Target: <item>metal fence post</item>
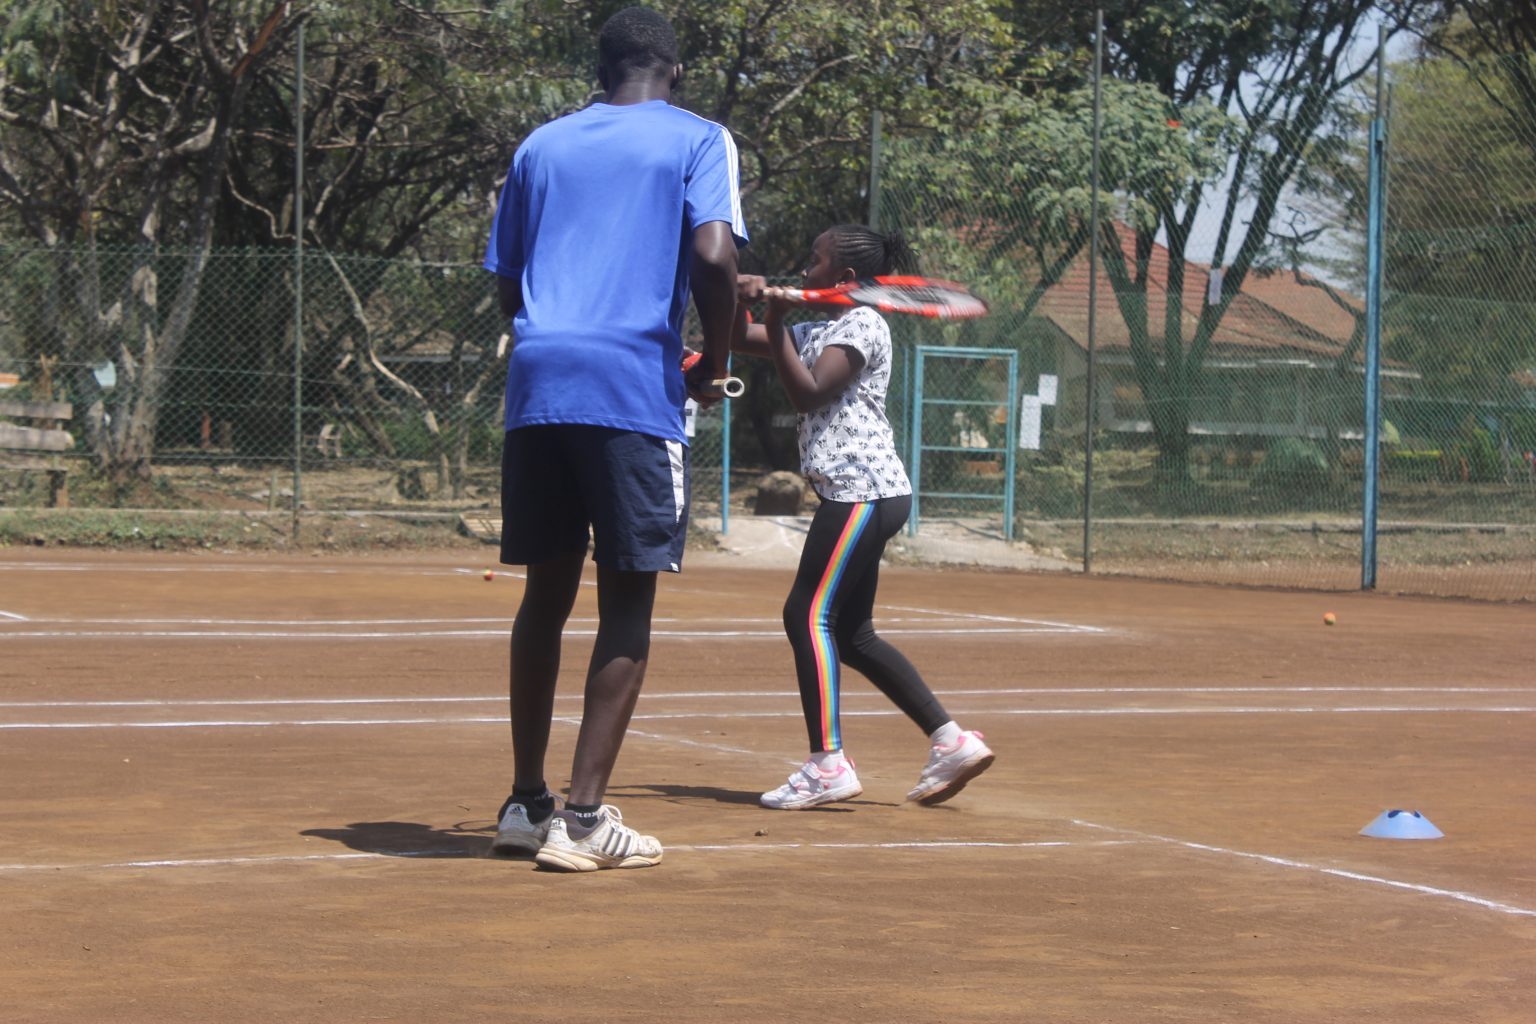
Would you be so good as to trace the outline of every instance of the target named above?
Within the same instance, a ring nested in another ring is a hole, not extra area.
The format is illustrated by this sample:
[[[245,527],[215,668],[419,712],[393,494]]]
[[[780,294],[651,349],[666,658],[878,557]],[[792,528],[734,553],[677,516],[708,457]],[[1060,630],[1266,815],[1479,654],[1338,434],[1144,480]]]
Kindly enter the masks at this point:
[[[292,535],[295,544],[299,538],[302,491],[302,430],[304,267],[303,235],[304,161],[303,79],[304,73],[304,23],[301,19],[297,27],[294,113],[295,117],[294,243],[294,339],[293,362],[293,468]]]
[[[1091,544],[1094,432],[1096,401],[1095,359],[1098,255],[1098,227],[1100,170],[1102,59],[1103,14],[1101,9],[1096,11],[1093,83],[1093,122],[1092,126],[1088,306],[1085,385],[1086,389],[1084,432],[1085,456],[1083,498],[1083,573],[1091,572]]]
[[[731,482],[730,478],[731,460],[731,430],[732,414],[731,399],[726,398],[722,400],[722,417],[721,494],[720,511],[722,536],[729,533],[729,505],[731,498]],[[730,375],[730,359],[728,355],[726,373]]]
[[[1364,382],[1364,434],[1361,590],[1373,590],[1377,581],[1377,528],[1379,488],[1381,299],[1383,271],[1383,194],[1385,137],[1382,104],[1384,69],[1384,30],[1378,29],[1376,105],[1371,125],[1368,170],[1367,275],[1366,288]]]
[[[907,525],[907,533],[914,537],[918,531],[919,509],[920,505],[921,455],[922,448],[921,437],[924,368],[922,346],[914,344],[913,351],[912,389],[909,393],[911,432],[911,449],[910,472],[912,491],[911,513]]]

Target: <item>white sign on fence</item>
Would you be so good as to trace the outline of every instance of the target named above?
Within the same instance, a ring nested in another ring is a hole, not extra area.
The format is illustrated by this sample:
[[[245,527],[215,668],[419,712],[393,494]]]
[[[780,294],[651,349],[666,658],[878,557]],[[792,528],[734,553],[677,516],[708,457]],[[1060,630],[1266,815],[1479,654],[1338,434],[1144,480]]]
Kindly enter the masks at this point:
[[[1041,446],[1041,432],[1042,404],[1040,396],[1034,395],[1022,396],[1018,448],[1029,450],[1039,450]]]
[[[1042,405],[1053,406],[1057,404],[1058,382],[1058,376],[1043,374],[1039,376],[1038,389],[1038,394]]]

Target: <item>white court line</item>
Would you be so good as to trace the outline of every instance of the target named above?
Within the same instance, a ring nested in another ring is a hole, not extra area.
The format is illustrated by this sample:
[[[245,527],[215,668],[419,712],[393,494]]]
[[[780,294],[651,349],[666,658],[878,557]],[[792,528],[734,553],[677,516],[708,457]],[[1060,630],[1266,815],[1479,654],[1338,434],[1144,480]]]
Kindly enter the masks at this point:
[[[294,619],[238,619],[191,617],[32,617],[0,611],[0,616],[34,624],[103,626],[110,625],[293,626],[371,626],[449,624],[467,625],[492,624],[510,628],[514,622],[513,615],[474,617],[442,617],[322,619],[313,617]],[[725,617],[713,616],[657,616],[652,619],[653,624],[699,623],[774,626],[779,633],[783,632],[780,618],[760,616]],[[972,617],[957,613],[952,615],[936,613],[918,618],[882,617],[881,622],[920,622],[930,624],[948,619],[958,622],[972,622]],[[594,624],[600,621],[596,616],[573,616],[567,620],[567,624]],[[1017,624],[1033,624],[1028,620],[1010,620]]]
[[[1248,693],[1275,694],[1305,693],[1430,694],[1499,694],[1536,692],[1536,687],[1456,687],[1279,686],[1273,687],[1085,687],[970,689],[942,689],[941,697],[971,696],[1076,695]],[[508,699],[505,694],[473,696],[298,698],[94,700],[58,701],[0,701],[0,708],[57,708],[314,706],[503,703]],[[643,701],[702,699],[779,699],[795,696],[790,689],[763,691],[706,691],[644,692]],[[556,694],[556,701],[579,701],[584,698],[579,694]],[[857,692],[843,695],[850,699],[879,698],[878,694]]]
[[[1242,706],[1232,707],[1180,707],[1158,708],[1130,707],[1091,709],[1064,708],[1060,709],[978,709],[964,713],[978,717],[988,715],[1030,716],[1117,715],[1194,715],[1211,714],[1230,715],[1253,714],[1428,714],[1455,713],[1505,713],[1516,714],[1536,712],[1536,706],[1442,706],[1434,705],[1412,706],[1375,706],[1359,705],[1334,707],[1320,706],[1286,707]]]
[[[1092,633],[1105,633],[1111,631],[1105,628],[1073,623],[1064,623],[1046,620],[957,611],[941,611],[929,608],[891,605],[885,606],[897,611],[904,611],[934,615],[948,615],[978,621],[1013,623],[1039,625]]]
[[[465,629],[376,631],[368,630],[232,630],[62,630],[0,629],[0,639],[230,639],[325,640],[358,639],[380,640],[430,638],[505,638],[508,630],[504,629]],[[881,634],[894,636],[1031,635],[1081,633],[1080,629],[1049,627],[1012,626],[1008,627],[949,627],[880,629]],[[701,639],[771,639],[782,641],[785,636],[781,628],[758,630],[652,630],[652,638]],[[565,637],[596,636],[596,629],[566,629]]]
[[[1025,841],[927,840],[923,841],[849,842],[842,843],[822,842],[759,844],[752,843],[734,844],[668,844],[667,849],[688,849],[700,851],[710,851],[810,849],[849,849],[854,850],[879,849],[1006,849],[1121,846],[1142,844],[1142,840],[1114,840],[1085,843],[1065,840]]]
[[[385,854],[359,852],[347,854],[284,855],[199,859],[172,859],[93,863],[57,864],[0,864],[0,872],[12,872],[154,868],[198,867],[291,863],[314,861],[353,860],[386,858]],[[447,851],[435,854],[442,857]]]
[[[1156,708],[1130,707],[1084,709],[1078,708],[1022,709],[960,709],[954,713],[979,721],[989,715],[1081,717],[1204,715],[1373,714],[1536,714],[1535,705],[1475,707],[1459,706],[1359,706],[1337,707],[1190,707]],[[176,728],[259,728],[284,727],[445,725],[506,724],[505,716],[444,716],[430,717],[358,719],[236,719],[152,721],[21,722],[0,723],[0,730],[92,729],[131,728],[165,729]],[[632,721],[727,720],[801,718],[801,710],[753,712],[723,711],[636,714]],[[897,709],[864,711],[843,710],[843,718],[896,717],[904,714]]]
[[[290,619],[238,619],[181,617],[125,618],[34,617],[21,620],[32,624],[114,626],[172,625],[193,626],[371,626],[451,624],[465,625],[488,624],[511,626],[513,620],[512,616],[437,618],[423,617],[392,619],[332,619],[312,618]],[[596,621],[596,619],[578,619],[573,617],[571,621]],[[767,620],[759,618],[745,621],[762,622]]]
[[[1278,866],[1374,884],[1467,903],[1515,916],[1536,917],[1536,910],[1479,897],[1469,893],[1402,881],[1270,855],[1224,848],[1166,836],[1110,826],[1072,818],[1074,825],[1113,833],[1141,840],[1161,843],[1193,850],[1258,861]]]
[[[626,737],[632,737],[698,749],[708,750],[716,753],[757,757],[762,756],[760,751],[729,745],[638,730],[631,727],[626,733]],[[800,760],[787,760],[787,764],[800,765]]]
[[[512,624],[512,617],[277,619],[190,617],[29,617],[5,613],[12,620],[30,628],[8,628],[9,622],[0,622],[0,639],[279,639],[365,640],[502,637]],[[890,610],[911,613],[882,618],[881,633],[896,636],[1103,634],[1110,630],[1080,624],[918,607],[891,606]],[[761,616],[712,618],[667,616],[652,621],[664,625],[707,623],[691,629],[654,629],[652,636],[666,638],[783,639],[779,619]],[[567,628],[568,636],[596,636],[596,629]],[[595,617],[583,616],[568,620],[575,626],[598,623]],[[500,628],[424,629],[420,626],[496,626]],[[757,625],[759,629],[719,629],[716,624]],[[184,629],[147,629],[143,626],[192,626]],[[321,627],[365,627],[343,629]]]
[[[279,855],[191,859],[163,859],[92,863],[52,864],[0,863],[0,873],[7,873],[240,866],[334,861],[378,860],[382,861],[434,858],[470,860],[480,859],[497,860],[470,855],[462,847],[396,852],[363,852],[302,855]],[[895,850],[908,849],[941,850],[1066,848],[1098,848],[1138,844],[1138,840],[1108,840],[1087,842],[1066,840],[1038,841],[956,841],[939,840],[859,843],[816,843],[666,844],[666,851],[721,852],[754,852],[811,849],[856,850]],[[532,863],[520,858],[510,858],[509,864]]]
[[[165,574],[219,574],[240,573],[258,575],[334,575],[453,576],[467,574],[481,576],[485,570],[456,567],[391,567],[378,565],[342,567],[326,566],[275,565],[250,563],[210,563],[170,565],[129,564],[113,562],[58,562],[48,563],[17,561],[0,561],[0,571],[60,572],[111,572]],[[492,563],[491,567],[498,576],[524,578],[524,574]]]
[[[371,626],[447,624],[469,625],[492,624],[510,628],[515,620],[512,615],[477,617],[443,617],[325,619],[321,618],[277,619],[239,619],[183,617],[125,618],[35,617],[31,618],[15,615],[14,619],[35,624],[66,625],[168,625],[239,626]],[[745,617],[694,617],[654,617],[653,623],[699,622],[766,625],[780,622],[763,616]],[[571,616],[567,623],[598,623],[598,618],[590,616]],[[0,617],[9,614],[0,611]]]
[[[172,566],[123,564],[107,562],[97,563],[56,563],[0,562],[0,570],[46,572],[124,572],[160,574],[209,573],[227,574],[232,573],[302,575],[378,574],[381,570],[330,568],[318,566],[296,566],[246,565],[234,563],[224,563]],[[460,570],[429,570],[422,572],[414,572],[410,575],[449,575]]]

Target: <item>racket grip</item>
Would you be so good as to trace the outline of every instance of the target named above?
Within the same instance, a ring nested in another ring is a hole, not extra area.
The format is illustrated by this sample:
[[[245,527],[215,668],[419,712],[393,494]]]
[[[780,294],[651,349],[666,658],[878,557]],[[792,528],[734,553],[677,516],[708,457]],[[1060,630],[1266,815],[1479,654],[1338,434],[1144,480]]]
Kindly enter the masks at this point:
[[[745,392],[745,384],[740,378],[732,376],[714,379],[707,383],[712,387],[719,387],[727,398],[732,398],[738,397]],[[685,353],[682,363],[682,368],[685,372],[698,362],[702,357],[702,353],[689,351]]]
[[[745,388],[744,381],[734,376],[723,377],[709,381],[710,386],[719,387],[727,398],[736,398],[744,394]]]
[[[766,298],[774,298],[796,303],[805,301],[807,293],[803,290],[776,286],[771,286],[763,289],[762,295]]]

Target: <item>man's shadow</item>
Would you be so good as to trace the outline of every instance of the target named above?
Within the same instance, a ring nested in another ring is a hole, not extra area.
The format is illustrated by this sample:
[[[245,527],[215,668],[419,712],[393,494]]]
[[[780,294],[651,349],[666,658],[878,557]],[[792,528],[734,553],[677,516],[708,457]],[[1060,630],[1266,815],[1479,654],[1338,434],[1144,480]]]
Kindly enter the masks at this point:
[[[355,850],[388,856],[435,859],[465,859],[487,857],[495,825],[488,822],[464,822],[442,829],[416,822],[382,821],[378,822],[356,822],[340,828],[320,828],[305,830],[299,834],[335,841]]]

